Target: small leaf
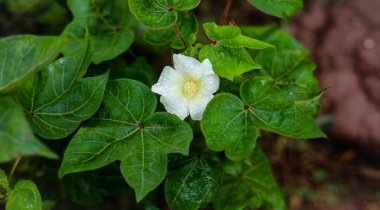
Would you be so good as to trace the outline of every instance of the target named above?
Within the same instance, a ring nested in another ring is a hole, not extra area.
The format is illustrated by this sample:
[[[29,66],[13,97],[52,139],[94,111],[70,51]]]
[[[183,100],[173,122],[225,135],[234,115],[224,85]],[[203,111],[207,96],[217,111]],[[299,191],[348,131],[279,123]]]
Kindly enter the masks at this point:
[[[96,64],[113,59],[128,49],[134,40],[134,33],[130,28],[135,22],[129,12],[127,0],[102,0],[98,1],[88,0],[83,0],[79,1],[75,0],[69,0],[68,5],[74,17],[73,21],[64,29],[63,36],[65,37],[70,41],[69,45],[64,49],[64,55],[76,50],[78,42],[81,42],[86,35],[86,29],[88,29],[91,35],[90,39],[92,54],[92,61]]]
[[[167,113],[153,113],[156,106],[156,97],[147,86],[137,81],[125,79],[119,79],[108,83],[102,106],[99,111],[98,115],[94,120],[94,125],[89,127],[82,127],[74,137],[67,147],[59,173],[59,178],[67,174],[77,172],[97,169],[113,162],[117,160],[121,161],[121,171],[126,181],[135,190],[137,202],[139,201],[148,193],[159,185],[165,177],[167,169],[167,154],[172,153],[180,153],[186,155],[188,152],[190,142],[192,138],[192,132],[190,126],[175,116]]]
[[[9,191],[9,187],[8,178],[4,171],[1,168],[0,171],[0,201],[5,198],[7,197]]]
[[[232,160],[241,160],[248,157],[255,144],[258,133],[257,129],[261,129],[290,137],[302,139],[324,137],[325,135],[319,129],[316,123],[310,115],[311,114],[303,111],[301,105],[296,102],[298,100],[304,100],[300,96],[294,97],[293,95],[299,93],[292,89],[282,89],[272,84],[273,78],[261,76],[244,82],[241,87],[241,96],[243,101],[234,95],[225,93],[219,94],[212,99],[205,110],[201,124],[202,131],[206,138],[206,142],[210,149],[217,151],[225,150],[226,156]]]
[[[20,156],[33,155],[38,155],[43,156],[49,158],[57,158],[57,155],[44,145],[34,136],[32,131],[27,121],[24,116],[24,114],[18,104],[10,97],[0,97],[0,151],[0,163],[11,161],[11,160]]]
[[[213,203],[216,210],[232,210],[255,209],[262,207],[267,207],[263,209],[285,210],[286,206],[281,191],[278,186],[275,179],[272,174],[270,165],[265,155],[261,150],[259,146],[257,146],[249,158],[243,162],[233,162],[229,161],[224,164],[225,170],[224,185],[222,186]],[[229,169],[234,167],[234,170]]]
[[[170,44],[171,47],[175,49],[183,49],[184,47],[192,45],[196,40],[196,34],[198,30],[198,24],[195,15],[187,13],[181,12],[178,15],[177,26],[187,46],[183,46],[183,44],[173,28],[169,28],[156,30],[148,30],[145,36],[146,41],[152,44],[157,45],[161,45]]]
[[[222,174],[220,169],[218,168],[220,164],[217,159],[209,157],[203,157],[199,158],[195,157],[185,157],[173,162],[165,184],[165,194],[166,200],[172,210],[193,210],[205,207],[215,196],[221,185],[221,180]]]
[[[187,56],[193,57],[199,60],[199,52],[200,50],[204,45],[200,43],[196,43],[195,45],[192,45],[182,52],[180,53]]]
[[[29,180],[19,180],[16,184],[14,188],[8,197],[6,205],[6,210],[41,210],[42,208],[42,202],[40,193],[35,183]]]
[[[108,78],[108,73],[95,77],[81,79],[86,71],[91,59],[91,55],[87,43],[82,43],[82,46],[77,48],[78,51],[59,59],[26,84],[16,95],[18,102],[22,104],[27,113],[28,119],[35,133],[47,139],[59,139],[67,136],[77,129],[81,122],[91,117],[97,110],[101,103]]]
[[[18,35],[0,39],[0,94],[8,92],[20,85],[32,75],[48,64],[57,57],[61,49],[62,40],[57,37],[46,36]]]
[[[202,61],[207,58],[211,61],[214,70],[216,74],[232,81],[234,77],[254,69],[258,69],[261,67],[255,63],[245,48],[257,50],[270,49],[275,49],[272,45],[242,35],[239,26],[218,26],[214,23],[205,23],[203,26],[207,35],[213,42],[213,43],[202,48],[199,53],[199,57]]]
[[[171,26],[176,23],[178,16],[178,11],[187,11],[192,9],[196,7],[200,2],[200,0],[165,0],[157,1],[135,0],[128,0],[130,10],[136,17],[140,22],[149,28],[160,29],[167,28]]]
[[[297,11],[303,7],[303,1],[301,0],[286,0],[288,1],[280,0],[248,0],[248,2],[263,12],[281,18],[286,18],[294,15]]]
[[[160,209],[150,202],[148,201],[144,201],[143,205],[144,203],[144,210],[160,210]]]

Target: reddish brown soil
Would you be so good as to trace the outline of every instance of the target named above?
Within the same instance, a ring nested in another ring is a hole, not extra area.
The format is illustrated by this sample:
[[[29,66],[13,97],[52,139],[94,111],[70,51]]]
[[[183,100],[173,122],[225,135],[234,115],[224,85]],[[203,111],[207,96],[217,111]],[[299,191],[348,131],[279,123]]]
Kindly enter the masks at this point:
[[[329,88],[322,100],[322,106],[323,114],[333,114],[334,122],[328,133],[331,138],[352,142],[380,157],[380,11],[380,1],[376,0],[315,0],[306,2],[306,8],[293,18],[290,31],[303,43],[311,49],[312,56],[318,64],[318,74],[321,86]]]

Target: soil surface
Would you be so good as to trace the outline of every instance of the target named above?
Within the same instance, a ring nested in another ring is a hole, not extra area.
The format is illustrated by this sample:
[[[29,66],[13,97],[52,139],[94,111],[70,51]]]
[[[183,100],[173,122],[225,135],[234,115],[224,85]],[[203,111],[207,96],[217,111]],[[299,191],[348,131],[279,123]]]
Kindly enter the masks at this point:
[[[289,140],[287,145],[278,151],[278,142],[274,145],[267,147],[267,151],[275,168],[275,172],[285,192],[290,209],[379,210],[380,206],[380,60],[380,0],[306,0],[305,9],[299,12],[292,20],[290,26],[290,31],[297,39],[311,50],[312,59],[316,61],[318,65],[317,74],[322,88],[329,88],[322,100],[322,111],[321,116],[332,116],[333,122],[326,130],[329,136],[329,140],[316,140],[306,146]]]
[[[329,88],[322,100],[322,115],[332,115],[334,121],[328,132],[330,138],[351,142],[376,156],[380,159],[380,33],[380,0],[338,0],[334,1],[324,0],[305,1],[305,8],[296,15],[291,23],[290,31],[304,44],[311,49],[313,59],[317,62],[318,66],[317,72],[321,87]]]

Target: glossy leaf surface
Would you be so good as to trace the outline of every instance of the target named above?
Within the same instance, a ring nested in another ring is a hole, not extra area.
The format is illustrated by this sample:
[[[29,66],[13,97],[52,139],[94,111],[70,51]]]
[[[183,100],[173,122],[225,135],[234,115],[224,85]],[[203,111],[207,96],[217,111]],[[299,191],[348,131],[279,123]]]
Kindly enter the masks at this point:
[[[8,92],[25,82],[28,78],[40,70],[57,57],[61,49],[61,40],[57,37],[47,36],[19,35],[17,36],[12,36],[1,39],[0,40],[0,94]]]
[[[120,169],[123,175],[128,184],[135,190],[137,202],[139,201],[149,192],[157,187],[165,177],[167,169],[167,154],[172,153],[188,154],[189,144],[192,139],[192,131],[188,124],[182,121],[176,116],[166,113],[154,113],[156,105],[156,98],[149,88],[137,81],[124,79],[109,82],[104,98],[103,104],[95,121],[93,126],[86,127],[82,127],[74,137],[68,146],[59,173],[60,178],[65,174],[96,169],[109,164],[117,160],[121,161]]]

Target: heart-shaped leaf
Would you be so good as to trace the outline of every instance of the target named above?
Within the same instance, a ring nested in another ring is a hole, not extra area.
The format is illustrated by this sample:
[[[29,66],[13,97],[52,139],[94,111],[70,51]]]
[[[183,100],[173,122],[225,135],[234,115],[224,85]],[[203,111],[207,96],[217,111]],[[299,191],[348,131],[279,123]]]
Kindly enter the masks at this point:
[[[10,97],[6,96],[7,97],[0,97],[0,154],[0,163],[11,161],[11,160],[20,156],[38,155],[43,156],[49,158],[57,158],[57,155],[48,148],[43,144],[34,136],[32,131],[26,119],[22,110],[16,102]]]
[[[7,199],[6,208],[6,210],[41,210],[42,208],[42,201],[40,193],[35,183],[29,180],[19,180],[16,184],[14,188],[11,192]]]
[[[312,138],[324,137],[324,135],[319,129],[316,123],[310,115],[297,106],[292,96],[294,93],[292,89],[282,89],[272,84],[273,78],[262,76],[246,82],[241,85],[241,94],[243,101],[231,94],[219,94],[212,99],[205,110],[201,124],[202,130],[206,138],[206,142],[210,149],[217,151],[225,150],[226,156],[232,160],[241,160],[248,157],[255,144],[256,139],[258,135],[258,129],[262,129],[268,131],[295,138],[299,138],[303,139]]]
[[[8,92],[20,85],[32,75],[48,64],[57,57],[61,49],[62,42],[60,38],[51,36],[18,35],[0,39],[0,94]]]
[[[154,0],[154,1],[148,0],[150,1],[144,0],[128,0],[130,10],[136,17],[140,22],[149,28],[160,29],[167,28],[171,26],[176,23],[178,16],[178,11],[187,11],[192,9],[196,7],[200,2],[200,0],[162,0],[158,1]]]
[[[258,145],[249,158],[243,162],[235,162],[229,161],[223,164],[225,174],[224,179],[224,183],[212,204],[216,210],[229,209],[233,210],[254,209],[258,209],[264,206],[269,206],[274,210],[285,210],[286,206],[281,192],[272,173],[270,165],[265,155],[262,151]]]
[[[177,117],[168,113],[153,113],[156,106],[156,97],[147,86],[137,81],[126,79],[119,79],[108,83],[104,97],[103,104],[93,125],[88,127],[82,127],[74,137],[67,147],[59,173],[60,178],[66,174],[89,170],[93,170],[104,166],[117,160],[121,161],[121,171],[128,184],[135,190],[137,202],[139,201],[148,193],[159,185],[165,177],[167,169],[167,154],[172,153],[180,153],[185,155],[188,153],[190,141],[192,140],[192,131],[189,125],[181,120]]]
[[[281,0],[248,0],[248,2],[263,12],[281,18],[286,18],[294,15],[297,11],[303,7],[303,1],[301,0],[285,0],[287,1]]]
[[[203,26],[207,35],[213,42],[212,44],[204,46],[199,53],[199,57],[202,61],[207,58],[211,61],[214,70],[216,74],[232,81],[234,77],[254,69],[258,69],[261,67],[255,63],[245,48],[257,50],[270,49],[274,49],[273,46],[264,42],[242,35],[239,27],[231,25],[229,26],[219,26],[214,23],[205,23]]]
[[[59,59],[55,62],[49,65],[47,69],[41,72],[25,84],[21,90],[16,94],[16,98],[23,107],[26,112],[34,132],[43,137],[49,139],[59,139],[67,136],[77,129],[80,123],[89,118],[96,112],[100,105],[102,100],[108,77],[108,73],[95,77],[81,79],[91,61],[91,54],[89,49],[88,42],[81,42],[81,46],[77,47],[77,51]]]
[[[215,196],[221,185],[222,174],[220,168],[220,161],[213,157],[181,157],[171,162],[170,170],[165,185],[165,194],[166,200],[172,210],[194,210],[205,207]]]

